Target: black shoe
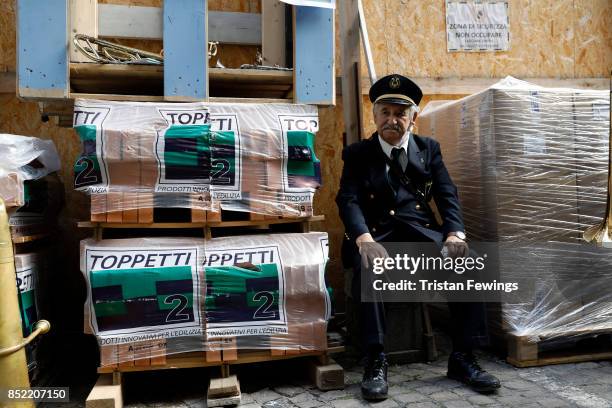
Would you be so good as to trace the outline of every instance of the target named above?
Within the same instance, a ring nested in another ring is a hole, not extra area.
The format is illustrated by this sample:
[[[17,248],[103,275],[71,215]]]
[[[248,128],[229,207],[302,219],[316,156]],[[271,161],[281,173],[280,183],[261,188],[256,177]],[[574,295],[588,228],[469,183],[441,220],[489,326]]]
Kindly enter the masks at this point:
[[[452,352],[449,358],[447,376],[452,379],[465,383],[477,392],[486,393],[492,392],[500,388],[500,381],[494,376],[488,373],[479,366],[475,356],[471,353],[457,352]]]
[[[361,389],[364,399],[369,400],[383,400],[387,398],[388,389],[387,376],[387,369],[388,365],[384,353],[380,353],[377,355],[368,357],[365,367]]]

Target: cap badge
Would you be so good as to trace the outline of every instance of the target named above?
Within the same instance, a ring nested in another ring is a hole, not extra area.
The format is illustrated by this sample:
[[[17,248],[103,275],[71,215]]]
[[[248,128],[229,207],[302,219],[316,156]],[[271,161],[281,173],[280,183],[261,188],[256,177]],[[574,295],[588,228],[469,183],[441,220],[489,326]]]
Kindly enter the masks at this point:
[[[400,78],[396,76],[395,76],[391,78],[389,82],[389,87],[392,89],[396,89],[400,87]]]

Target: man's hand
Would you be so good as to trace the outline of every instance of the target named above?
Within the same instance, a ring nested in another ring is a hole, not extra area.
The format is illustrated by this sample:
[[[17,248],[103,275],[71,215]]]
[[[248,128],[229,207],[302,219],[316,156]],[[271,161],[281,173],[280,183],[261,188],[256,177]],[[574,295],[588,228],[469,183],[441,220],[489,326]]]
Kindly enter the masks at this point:
[[[357,238],[356,241],[362,261],[366,268],[372,263],[374,258],[385,258],[389,256],[385,248],[380,244],[375,241],[369,233],[364,233]]]
[[[448,236],[445,242],[442,251],[443,256],[453,258],[467,257],[469,254],[469,248],[467,243],[461,239],[455,236],[450,235],[452,236]]]

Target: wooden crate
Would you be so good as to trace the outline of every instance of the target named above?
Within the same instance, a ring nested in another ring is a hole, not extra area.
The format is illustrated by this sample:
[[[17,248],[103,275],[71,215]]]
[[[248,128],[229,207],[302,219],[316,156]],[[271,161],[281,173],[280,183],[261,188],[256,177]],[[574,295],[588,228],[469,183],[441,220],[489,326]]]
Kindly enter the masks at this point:
[[[18,94],[21,98],[40,101],[68,101],[78,97],[119,100],[207,101],[210,97],[253,98],[284,98],[300,103],[335,105],[334,9],[293,5],[293,63],[288,65],[285,51],[285,6],[264,2],[261,14],[247,13],[213,12],[208,10],[208,2],[200,0],[165,0],[162,8],[98,4],[98,0],[50,0],[43,2],[32,0],[18,0],[17,34],[18,52],[17,82]],[[91,63],[75,50],[72,36],[76,32],[94,37],[126,38],[144,40],[163,40],[164,66],[104,65]],[[253,69],[208,68],[208,40],[229,44],[245,44],[262,47],[264,63],[268,65],[293,66],[293,71],[265,71]],[[312,59],[311,49],[317,49],[319,58]]]

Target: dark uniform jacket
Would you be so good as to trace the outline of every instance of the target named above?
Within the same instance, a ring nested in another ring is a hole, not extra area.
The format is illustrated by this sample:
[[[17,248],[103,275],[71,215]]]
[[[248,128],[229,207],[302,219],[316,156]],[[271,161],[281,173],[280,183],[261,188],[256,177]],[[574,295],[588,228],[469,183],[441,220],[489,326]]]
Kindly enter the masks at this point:
[[[357,249],[354,240],[364,233],[369,232],[376,241],[383,241],[399,228],[403,231],[412,231],[404,237],[404,241],[417,240],[419,235],[440,244],[448,232],[464,231],[463,219],[456,189],[443,162],[439,143],[433,139],[412,134],[408,146],[409,162],[405,173],[411,181],[412,189],[400,187],[396,192],[389,181],[387,170],[387,158],[380,145],[378,133],[374,133],[371,137],[346,147],[343,152],[344,167],[336,200],[345,229],[345,239],[343,245],[343,260],[351,259]],[[444,224],[439,227],[427,203],[433,197]]]

